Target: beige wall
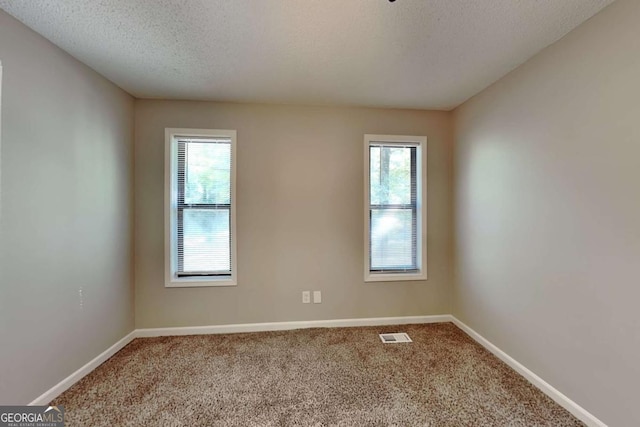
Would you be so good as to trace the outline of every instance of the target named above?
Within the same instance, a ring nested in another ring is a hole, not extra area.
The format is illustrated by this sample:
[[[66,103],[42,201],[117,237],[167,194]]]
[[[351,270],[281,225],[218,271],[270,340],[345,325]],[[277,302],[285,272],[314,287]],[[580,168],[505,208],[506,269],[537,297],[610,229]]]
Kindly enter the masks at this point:
[[[456,110],[456,267],[455,315],[612,427],[640,425],[638,402],[640,379],[640,282],[638,271],[640,260],[640,1],[619,0],[558,42]]]
[[[450,312],[451,262],[451,126],[449,113],[401,110],[334,108],[143,100],[136,101],[135,232],[136,324],[139,328],[301,320],[440,314]],[[227,288],[165,288],[163,274],[164,127],[237,129],[238,286]],[[388,283],[363,283],[363,210],[363,137],[366,133],[424,135],[428,136],[428,281]],[[302,290],[322,290],[323,304],[301,304]]]
[[[131,277],[133,98],[0,10],[0,60],[3,66],[0,207],[0,404],[23,404],[31,401],[95,357],[133,329],[133,298]]]

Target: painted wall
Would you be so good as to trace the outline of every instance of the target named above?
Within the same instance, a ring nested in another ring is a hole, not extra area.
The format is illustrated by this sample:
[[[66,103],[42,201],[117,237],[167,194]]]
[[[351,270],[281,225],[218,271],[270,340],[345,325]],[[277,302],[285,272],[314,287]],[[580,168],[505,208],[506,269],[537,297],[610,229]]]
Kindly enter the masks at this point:
[[[455,171],[456,256],[454,314],[610,426],[640,425],[639,393],[640,375],[640,285],[640,92],[640,1],[619,0],[455,111],[456,157]]]
[[[132,210],[133,98],[0,10],[0,58],[3,68],[0,190],[0,404],[27,404],[109,347],[133,329],[132,252]]]
[[[451,261],[451,144],[452,130],[450,113],[403,110],[278,106],[222,103],[136,100],[135,183],[135,246],[136,324],[138,328],[415,315],[450,313]],[[223,288],[165,288],[163,275],[164,197],[164,127],[237,129],[238,286]],[[428,136],[428,281],[364,283],[363,211],[364,133],[423,135]],[[322,290],[323,304],[301,304],[302,290]]]

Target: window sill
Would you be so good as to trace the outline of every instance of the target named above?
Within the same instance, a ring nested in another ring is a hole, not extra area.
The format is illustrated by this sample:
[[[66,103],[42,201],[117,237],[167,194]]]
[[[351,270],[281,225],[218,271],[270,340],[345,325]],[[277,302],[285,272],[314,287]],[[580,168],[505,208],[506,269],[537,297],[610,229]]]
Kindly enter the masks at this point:
[[[174,277],[165,284],[165,287],[170,288],[178,288],[201,287],[222,287],[237,286],[236,278],[232,278],[226,277],[217,279],[208,277],[206,278],[176,278]]]
[[[422,281],[427,280],[427,274],[422,272],[420,273],[366,273],[364,280],[366,282],[386,282],[409,281]]]

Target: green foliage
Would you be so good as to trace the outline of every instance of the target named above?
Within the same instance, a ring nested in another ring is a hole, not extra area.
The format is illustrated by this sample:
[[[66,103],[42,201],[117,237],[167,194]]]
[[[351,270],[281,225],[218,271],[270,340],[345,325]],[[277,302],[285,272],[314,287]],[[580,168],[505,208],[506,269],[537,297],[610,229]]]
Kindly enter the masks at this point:
[[[381,146],[371,146],[370,151],[370,194],[371,204],[375,205],[384,204],[407,204],[411,203],[411,148],[405,147]]]
[[[207,204],[230,204],[230,173],[231,161],[230,144],[224,143],[201,143],[189,142],[186,148],[185,183],[185,203],[190,204],[202,203]]]

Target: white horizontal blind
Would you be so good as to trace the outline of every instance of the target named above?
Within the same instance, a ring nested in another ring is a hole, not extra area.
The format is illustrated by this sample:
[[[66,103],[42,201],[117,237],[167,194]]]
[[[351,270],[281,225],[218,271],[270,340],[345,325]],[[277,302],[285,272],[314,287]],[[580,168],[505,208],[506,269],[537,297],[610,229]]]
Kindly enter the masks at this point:
[[[369,146],[369,170],[370,176],[369,201],[369,267],[371,273],[402,272],[418,272],[417,247],[417,163],[417,145],[407,144],[376,143]]]
[[[231,276],[231,242],[233,237],[231,233],[231,163],[231,139],[226,137],[222,138],[206,138],[178,138],[177,143],[177,237],[176,241],[177,267],[176,273],[178,277],[201,276]]]

